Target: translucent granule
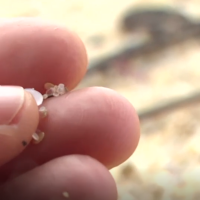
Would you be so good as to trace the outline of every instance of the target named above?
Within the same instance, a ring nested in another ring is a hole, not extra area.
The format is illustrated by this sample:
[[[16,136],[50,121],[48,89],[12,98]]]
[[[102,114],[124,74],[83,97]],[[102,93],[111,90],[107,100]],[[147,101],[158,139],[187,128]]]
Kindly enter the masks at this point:
[[[63,192],[63,196],[66,198],[69,198],[69,196],[68,192]]]
[[[25,89],[25,90],[32,94],[38,106],[40,106],[43,102],[44,99],[42,94],[34,89],[35,88],[29,88]]]

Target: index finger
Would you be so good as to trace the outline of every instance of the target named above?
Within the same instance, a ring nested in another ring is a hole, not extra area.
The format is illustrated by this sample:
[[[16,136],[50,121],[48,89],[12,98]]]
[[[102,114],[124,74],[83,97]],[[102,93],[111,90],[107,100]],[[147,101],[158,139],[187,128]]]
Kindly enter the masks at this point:
[[[19,85],[28,88],[34,88],[44,93],[44,85],[46,82],[50,82],[54,84],[64,83],[69,89],[73,89],[78,84],[85,74],[87,66],[87,57],[84,45],[76,35],[63,27],[34,19],[11,19],[13,20],[0,21],[0,85]]]

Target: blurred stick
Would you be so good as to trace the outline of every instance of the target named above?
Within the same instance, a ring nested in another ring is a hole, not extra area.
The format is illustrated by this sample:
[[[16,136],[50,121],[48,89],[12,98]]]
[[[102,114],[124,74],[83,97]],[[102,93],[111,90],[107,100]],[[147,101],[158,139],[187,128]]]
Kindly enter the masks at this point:
[[[98,59],[90,62],[87,74],[95,73],[99,70],[103,70],[108,67],[112,66],[112,63],[122,59],[133,59],[139,56],[145,56],[145,55],[157,52],[169,46],[181,43],[190,39],[200,39],[200,25],[198,25],[190,29],[179,31],[182,33],[173,37],[168,38],[164,38],[158,39],[158,41],[154,40],[148,41],[143,43],[137,44],[133,41],[123,45],[117,50],[115,50],[107,56]],[[200,102],[200,90],[194,93],[181,98],[171,100],[167,102],[161,104],[157,104],[154,106],[138,111],[138,113],[140,120],[143,120],[160,115],[186,106],[193,105]]]
[[[140,55],[144,52],[147,51],[148,47],[152,48],[149,42],[144,41],[140,43],[136,43],[135,41],[131,41],[122,45],[116,50],[116,49],[111,52],[110,52],[108,56],[104,56],[97,59],[91,60],[88,67],[88,73],[98,70],[104,69],[110,66],[111,66],[113,61],[115,62],[118,60],[125,59],[134,58]]]
[[[112,63],[124,59],[133,59],[142,56],[150,55],[150,54],[158,52],[170,46],[182,43],[190,39],[196,39],[196,40],[200,39],[200,25],[195,25],[197,26],[194,26],[190,29],[185,30],[181,30],[175,35],[170,36],[167,38],[162,38],[162,35],[161,37],[153,38],[149,40],[141,42],[139,44],[135,41],[129,41],[117,49],[113,50],[108,56],[101,57],[90,61],[87,74],[89,74],[99,70],[103,70],[109,67],[112,67]]]
[[[167,102],[161,104],[157,104],[149,108],[143,109],[139,111],[138,110],[138,115],[140,120],[144,120],[149,118],[157,116],[162,114],[162,115],[172,111],[176,109],[179,109],[187,106],[196,104],[200,103],[200,91],[198,91],[194,93],[181,98],[173,99]]]

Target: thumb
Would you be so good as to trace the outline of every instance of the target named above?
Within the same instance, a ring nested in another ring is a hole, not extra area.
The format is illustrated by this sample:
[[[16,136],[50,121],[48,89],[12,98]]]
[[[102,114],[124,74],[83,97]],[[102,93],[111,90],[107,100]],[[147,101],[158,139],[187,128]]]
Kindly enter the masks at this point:
[[[31,140],[33,134],[37,128],[39,121],[39,116],[38,107],[34,99],[30,93],[26,92],[22,87],[0,86],[0,166],[4,164],[22,152],[26,146]]]

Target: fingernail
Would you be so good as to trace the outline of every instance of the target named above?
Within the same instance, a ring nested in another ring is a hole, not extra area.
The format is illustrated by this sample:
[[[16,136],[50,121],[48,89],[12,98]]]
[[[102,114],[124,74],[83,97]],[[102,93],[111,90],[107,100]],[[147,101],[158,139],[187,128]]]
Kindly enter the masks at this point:
[[[0,86],[0,125],[6,125],[10,124],[19,111],[23,105],[24,99],[24,89],[21,87],[13,86]]]

